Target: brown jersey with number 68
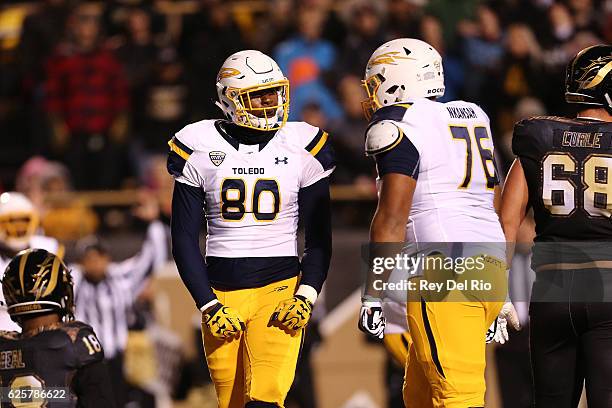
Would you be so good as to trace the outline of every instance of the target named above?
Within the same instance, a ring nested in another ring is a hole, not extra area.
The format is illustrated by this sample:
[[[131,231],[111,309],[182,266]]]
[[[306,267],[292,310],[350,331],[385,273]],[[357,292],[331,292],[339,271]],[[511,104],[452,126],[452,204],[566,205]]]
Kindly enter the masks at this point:
[[[569,119],[558,117],[537,117],[520,121],[515,125],[512,146],[514,154],[519,158],[525,174],[529,192],[529,206],[533,207],[536,224],[536,242],[579,241],[612,241],[612,123],[582,119]]]

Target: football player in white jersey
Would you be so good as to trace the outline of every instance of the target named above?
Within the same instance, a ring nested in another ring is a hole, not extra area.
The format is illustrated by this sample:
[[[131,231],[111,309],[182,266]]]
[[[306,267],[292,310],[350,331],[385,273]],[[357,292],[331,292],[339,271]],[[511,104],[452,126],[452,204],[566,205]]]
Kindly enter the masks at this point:
[[[39,234],[39,215],[33,204],[24,194],[16,192],[5,192],[0,195],[0,276],[3,274],[11,259],[19,252],[25,249],[32,248],[44,249],[62,258],[66,249],[56,239]],[[7,313],[3,295],[0,290],[0,330],[15,331],[21,332],[21,327],[14,322]]]
[[[205,120],[186,126],[169,142],[168,170],[175,178],[172,212],[172,233],[173,253],[180,275],[202,313],[202,332],[208,366],[216,389],[219,408],[283,407],[286,395],[292,383],[304,329],[327,273],[331,255],[331,222],[328,178],[334,169],[334,154],[326,132],[302,122],[287,122],[289,103],[289,83],[274,60],[259,51],[247,50],[233,54],[226,59],[217,76],[218,105],[226,116],[226,120]],[[305,249],[302,259],[298,258],[296,233],[301,218],[305,229]],[[206,259],[202,256],[197,242],[203,218],[207,224]]]
[[[366,153],[375,158],[378,173],[379,201],[370,232],[372,248],[381,243],[405,243],[405,253],[434,259],[470,262],[474,267],[462,270],[438,266],[440,262],[427,263],[411,281],[416,283],[415,289],[408,288],[407,318],[417,360],[430,385],[432,407],[484,407],[485,334],[502,308],[506,286],[504,237],[494,205],[498,192],[489,119],[479,106],[463,101],[437,103],[434,98],[444,95],[444,80],[441,55],[427,43],[414,39],[397,39],[384,44],[373,53],[367,65],[364,82],[368,96],[363,108],[370,121],[366,134]],[[367,284],[359,324],[361,330],[380,335],[385,324],[380,288]],[[445,285],[443,290],[424,291],[421,282],[446,283],[451,281],[469,284],[473,278],[483,279],[494,287],[487,297],[485,291],[461,291]],[[405,393],[404,398],[407,407],[420,406]],[[375,250],[383,254],[390,250],[379,247]]]

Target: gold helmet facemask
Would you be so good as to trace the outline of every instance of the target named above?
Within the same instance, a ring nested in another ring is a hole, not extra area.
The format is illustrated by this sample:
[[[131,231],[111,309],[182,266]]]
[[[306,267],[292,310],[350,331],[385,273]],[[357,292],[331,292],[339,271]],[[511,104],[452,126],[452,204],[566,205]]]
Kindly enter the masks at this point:
[[[235,118],[233,118],[234,123],[241,126],[258,130],[277,130],[284,126],[287,120],[289,111],[289,81],[285,79],[280,80],[267,83],[239,89],[235,88],[226,88],[225,95],[235,107]],[[277,104],[264,107],[253,107],[252,100],[257,93],[267,90],[277,88],[278,100]],[[262,116],[254,114],[255,112],[261,112]]]
[[[370,120],[375,111],[383,107],[376,96],[377,91],[384,79],[381,74],[376,74],[369,77],[365,80],[362,80],[362,85],[366,92],[367,98],[362,101],[361,103],[364,115],[368,121]]]

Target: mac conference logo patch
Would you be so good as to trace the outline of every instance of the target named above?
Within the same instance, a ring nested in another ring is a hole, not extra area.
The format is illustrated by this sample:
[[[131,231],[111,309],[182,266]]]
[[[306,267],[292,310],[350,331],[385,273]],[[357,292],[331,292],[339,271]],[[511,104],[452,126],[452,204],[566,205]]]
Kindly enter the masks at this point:
[[[209,157],[212,163],[217,167],[223,162],[226,155],[224,152],[220,151],[211,151],[213,152],[209,152]]]

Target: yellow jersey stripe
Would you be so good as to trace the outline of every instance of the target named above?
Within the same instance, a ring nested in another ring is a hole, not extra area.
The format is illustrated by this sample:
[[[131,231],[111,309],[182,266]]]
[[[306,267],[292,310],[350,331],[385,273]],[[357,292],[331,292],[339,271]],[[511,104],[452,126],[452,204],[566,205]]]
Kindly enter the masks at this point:
[[[182,158],[187,161],[189,158],[190,156],[191,155],[179,147],[175,142],[174,144],[174,139],[171,139],[168,143],[169,146],[171,150],[172,151],[176,153]]]
[[[314,146],[314,148],[310,150],[310,155],[311,153],[314,157],[320,151],[325,144],[328,138],[328,134],[327,132],[323,132],[323,134],[320,139],[318,143]]]

